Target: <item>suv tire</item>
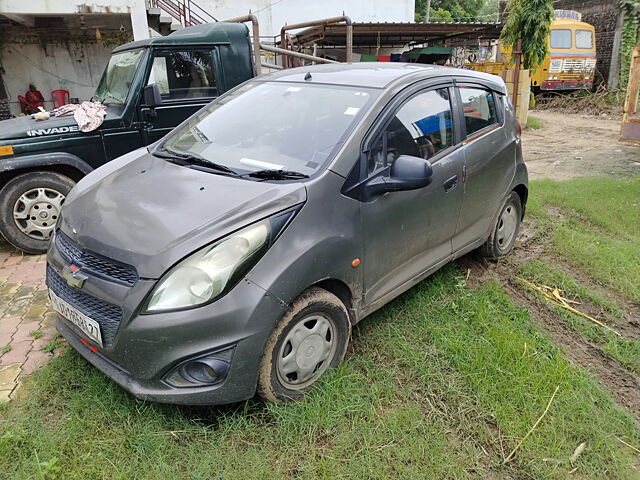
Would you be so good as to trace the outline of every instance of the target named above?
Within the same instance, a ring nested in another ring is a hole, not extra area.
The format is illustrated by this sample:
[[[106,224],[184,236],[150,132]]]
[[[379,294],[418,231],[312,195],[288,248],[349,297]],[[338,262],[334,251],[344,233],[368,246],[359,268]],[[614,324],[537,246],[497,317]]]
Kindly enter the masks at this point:
[[[301,399],[305,393],[323,374],[327,368],[335,368],[340,364],[346,352],[351,333],[351,324],[346,307],[336,296],[321,288],[313,287],[306,291],[296,299],[291,307],[282,318],[268,339],[260,366],[258,382],[258,393],[264,400],[276,402]]]
[[[69,192],[75,183],[70,178],[54,172],[30,172],[11,179],[0,191],[0,232],[11,245],[27,253],[40,254],[47,252],[49,240],[59,216],[60,209]]]

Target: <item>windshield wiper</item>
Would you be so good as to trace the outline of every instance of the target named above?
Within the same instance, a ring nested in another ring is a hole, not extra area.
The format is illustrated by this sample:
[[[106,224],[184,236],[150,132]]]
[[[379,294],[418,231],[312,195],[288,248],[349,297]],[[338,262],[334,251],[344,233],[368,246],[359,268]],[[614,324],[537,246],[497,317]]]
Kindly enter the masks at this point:
[[[163,149],[156,149],[152,154],[158,157],[173,161],[178,164],[192,169],[209,173],[216,173],[223,172],[235,176],[241,176],[237,172],[227,166],[215,163],[197,155],[191,154],[183,154]]]
[[[255,178],[274,180],[279,180],[300,179],[309,178],[309,176],[300,172],[283,170],[268,169],[251,172],[243,175]]]

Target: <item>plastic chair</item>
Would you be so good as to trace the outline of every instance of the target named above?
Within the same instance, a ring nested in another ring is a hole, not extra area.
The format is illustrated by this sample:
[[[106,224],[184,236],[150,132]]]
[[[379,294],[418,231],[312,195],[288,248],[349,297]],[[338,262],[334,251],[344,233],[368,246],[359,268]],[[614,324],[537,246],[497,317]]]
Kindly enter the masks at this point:
[[[62,90],[55,90],[51,91],[51,98],[54,109],[67,104],[70,103],[70,92],[67,90],[60,89]]]

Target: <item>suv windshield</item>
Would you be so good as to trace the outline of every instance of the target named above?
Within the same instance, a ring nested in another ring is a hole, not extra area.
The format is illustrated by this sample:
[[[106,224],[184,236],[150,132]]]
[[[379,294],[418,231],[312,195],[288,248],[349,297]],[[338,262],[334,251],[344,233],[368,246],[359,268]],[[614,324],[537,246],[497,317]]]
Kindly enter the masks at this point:
[[[181,127],[170,134],[163,147],[168,152],[225,166],[240,174],[269,170],[296,172],[305,176],[310,176],[319,170],[345,138],[351,128],[364,112],[366,107],[377,94],[376,90],[352,87],[311,84],[271,82],[265,83],[251,82],[207,106]]]
[[[111,58],[103,74],[93,99],[101,102],[105,104],[123,104],[127,97],[139,62],[141,57],[142,50],[134,50],[114,54]]]

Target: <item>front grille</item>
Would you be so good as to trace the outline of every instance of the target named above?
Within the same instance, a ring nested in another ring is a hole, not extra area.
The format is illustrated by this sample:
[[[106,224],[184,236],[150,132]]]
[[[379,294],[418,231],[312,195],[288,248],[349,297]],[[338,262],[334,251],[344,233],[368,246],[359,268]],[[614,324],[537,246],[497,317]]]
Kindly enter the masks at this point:
[[[88,251],[84,251],[77,247],[67,236],[60,232],[58,232],[55,237],[56,246],[63,257],[68,261],[79,267],[83,270],[101,278],[128,286],[133,286],[139,279],[136,269],[129,265],[123,264],[107,258],[101,255]]]
[[[108,346],[112,343],[123,316],[122,310],[120,307],[96,298],[88,294],[81,290],[69,286],[65,280],[48,264],[47,269],[46,282],[48,287],[60,298],[90,318],[96,321],[100,324],[104,346]]]

